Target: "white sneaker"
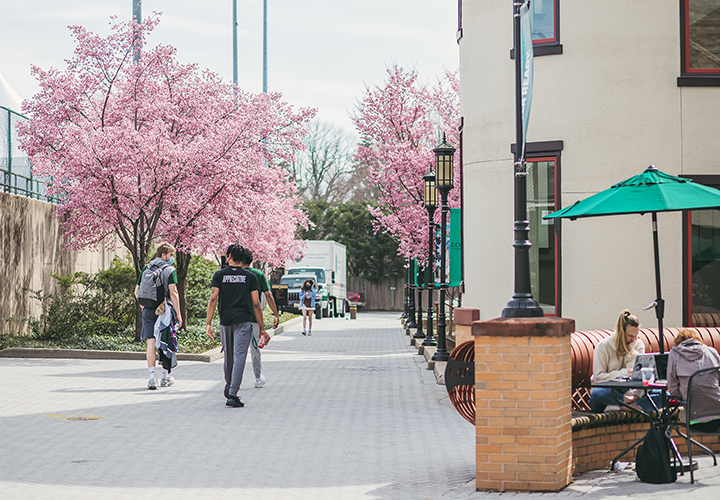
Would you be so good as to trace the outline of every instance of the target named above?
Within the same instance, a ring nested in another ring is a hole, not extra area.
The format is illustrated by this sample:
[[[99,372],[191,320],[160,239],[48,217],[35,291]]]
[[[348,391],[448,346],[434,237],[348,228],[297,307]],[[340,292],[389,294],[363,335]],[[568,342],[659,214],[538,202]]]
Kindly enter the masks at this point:
[[[157,379],[153,377],[154,378],[150,378],[148,382],[148,388],[149,390],[153,390],[157,389]]]
[[[173,385],[175,381],[174,377],[170,375],[168,378],[162,378],[160,382],[160,386],[163,387],[168,387]]]
[[[256,378],[254,387],[257,388],[261,388],[265,385],[266,381],[266,378],[261,374],[260,378]]]
[[[311,336],[312,335],[311,330],[308,330],[307,332],[307,336]]]

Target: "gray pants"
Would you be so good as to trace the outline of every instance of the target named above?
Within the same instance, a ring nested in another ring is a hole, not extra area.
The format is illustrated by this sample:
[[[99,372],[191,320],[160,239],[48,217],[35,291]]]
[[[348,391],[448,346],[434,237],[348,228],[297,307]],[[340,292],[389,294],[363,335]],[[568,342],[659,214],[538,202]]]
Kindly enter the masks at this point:
[[[241,384],[246,361],[247,354],[252,334],[251,322],[246,322],[228,326],[221,325],[221,337],[224,353],[224,372],[226,388],[229,388],[229,394],[233,396],[237,396]]]
[[[259,325],[253,321],[252,326],[252,331],[253,339],[251,343],[251,358],[254,374],[256,379],[259,379],[261,375],[261,355],[260,350],[258,346],[260,341],[259,332]]]

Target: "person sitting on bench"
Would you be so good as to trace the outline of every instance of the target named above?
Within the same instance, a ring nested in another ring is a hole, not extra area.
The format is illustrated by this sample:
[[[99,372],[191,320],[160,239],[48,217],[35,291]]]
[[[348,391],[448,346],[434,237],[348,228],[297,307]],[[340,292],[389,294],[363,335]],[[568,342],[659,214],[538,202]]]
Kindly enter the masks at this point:
[[[640,323],[638,318],[625,309],[618,318],[615,331],[611,336],[604,339],[595,348],[593,358],[593,374],[591,378],[591,383],[604,382],[613,379],[630,378],[636,355],[645,353],[645,347],[643,343],[638,337]],[[625,403],[646,411],[653,411],[654,407],[648,398],[642,397],[644,393],[625,389],[594,388],[591,393],[590,404],[592,412],[602,413],[608,405],[618,405],[611,391],[615,391],[616,396],[623,395]],[[660,394],[651,396],[660,405]]]
[[[720,366],[720,356],[716,349],[707,346],[701,341],[697,332],[689,329],[681,329],[675,339],[675,345],[670,352],[668,359],[668,390],[672,396],[687,402],[688,381],[691,375],[700,369]],[[699,414],[704,415],[690,422],[693,429],[702,432],[717,432],[720,428],[720,386],[715,371],[706,375],[700,375],[693,379],[693,414]],[[701,392],[703,398],[695,398],[696,390]]]

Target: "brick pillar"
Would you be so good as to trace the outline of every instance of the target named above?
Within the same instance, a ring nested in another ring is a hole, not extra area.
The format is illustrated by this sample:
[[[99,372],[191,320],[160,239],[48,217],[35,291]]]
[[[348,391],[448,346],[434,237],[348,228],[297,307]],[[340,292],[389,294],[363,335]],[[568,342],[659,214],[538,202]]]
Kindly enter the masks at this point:
[[[479,320],[479,309],[471,308],[455,308],[453,314],[453,318],[455,326],[455,331],[456,347],[467,341],[473,340],[472,329],[472,323]]]
[[[481,490],[510,491],[557,491],[568,485],[572,478],[571,383],[570,335],[575,329],[574,320],[550,317],[540,318],[503,318],[473,322],[472,331],[475,341],[476,427],[476,489]]]

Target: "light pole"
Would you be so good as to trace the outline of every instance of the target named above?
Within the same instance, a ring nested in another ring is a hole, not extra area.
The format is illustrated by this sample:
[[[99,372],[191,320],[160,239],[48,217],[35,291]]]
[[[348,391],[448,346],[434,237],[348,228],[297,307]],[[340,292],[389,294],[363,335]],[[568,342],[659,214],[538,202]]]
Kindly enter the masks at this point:
[[[514,0],[515,11],[514,16],[515,89],[516,127],[516,143],[514,167],[515,172],[514,181],[514,214],[515,218],[514,227],[515,240],[513,244],[514,250],[514,294],[503,310],[502,317],[544,317],[542,308],[532,296],[530,274],[529,251],[532,245],[529,240],[530,226],[527,216],[527,167],[523,150],[524,138],[522,100],[522,81],[521,30],[520,9],[523,3]]]
[[[413,338],[418,339],[425,337],[422,330],[423,323],[422,312],[422,277],[419,265],[417,269],[416,277],[418,284],[415,288],[417,292],[416,311],[416,322],[417,330]]]
[[[404,288],[404,304],[403,313],[401,317],[402,318],[408,321],[410,317],[409,310],[409,300],[410,278],[410,261],[409,257],[406,261],[406,282]]]
[[[423,206],[427,210],[429,223],[428,264],[426,268],[426,283],[428,290],[427,327],[427,334],[422,346],[433,346],[437,345],[433,337],[433,328],[432,324],[433,308],[433,289],[434,285],[433,272],[434,250],[434,231],[435,227],[434,220],[434,214],[437,207],[437,194],[435,174],[432,171],[423,177],[424,185],[424,193]]]
[[[238,83],[238,51],[237,28],[237,0],[233,0],[233,22],[232,20],[233,28],[233,82],[236,86]]]
[[[132,0],[133,18],[138,24],[142,24],[142,4],[141,0]],[[139,41],[136,41],[137,45],[135,48],[135,52],[133,58],[135,64],[139,63],[140,57],[140,48]]]
[[[441,241],[440,250],[441,254],[440,271],[440,292],[438,322],[438,349],[431,359],[435,361],[447,361],[449,357],[446,346],[446,332],[445,299],[447,290],[446,275],[446,257],[447,253],[446,236],[446,222],[448,209],[447,202],[448,193],[453,187],[453,164],[455,148],[447,143],[443,133],[443,140],[433,151],[435,155],[435,185],[441,196]]]
[[[267,93],[267,82],[268,84],[267,75],[267,17],[268,19],[267,10],[267,0],[263,0],[263,90],[262,88],[263,93]]]
[[[407,325],[409,329],[417,328],[415,306],[415,288],[413,284],[413,273],[412,260],[409,260],[410,265],[408,267],[408,312],[409,322]]]

